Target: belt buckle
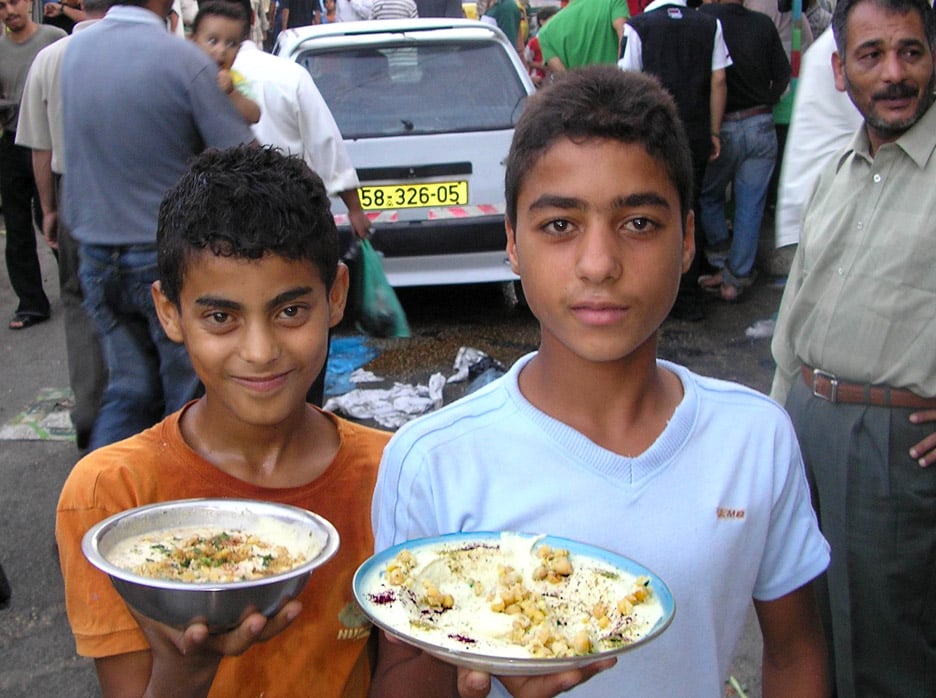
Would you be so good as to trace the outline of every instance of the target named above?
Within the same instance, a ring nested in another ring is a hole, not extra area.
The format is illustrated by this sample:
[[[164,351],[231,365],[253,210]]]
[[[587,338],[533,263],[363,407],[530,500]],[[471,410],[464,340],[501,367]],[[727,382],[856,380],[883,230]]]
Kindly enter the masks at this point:
[[[814,396],[828,401],[834,404],[837,400],[837,389],[839,382],[837,378],[834,374],[818,369],[813,369],[812,392]],[[829,398],[820,393],[817,387],[817,382],[819,378],[824,378],[829,381],[831,388]]]

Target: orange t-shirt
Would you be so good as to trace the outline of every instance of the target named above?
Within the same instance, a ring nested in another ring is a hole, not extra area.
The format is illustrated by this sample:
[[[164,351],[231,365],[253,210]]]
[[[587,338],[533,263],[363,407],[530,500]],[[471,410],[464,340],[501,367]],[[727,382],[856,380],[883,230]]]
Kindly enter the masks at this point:
[[[261,696],[268,698],[291,696],[366,696],[371,672],[366,650],[370,625],[353,600],[352,577],[357,567],[374,552],[370,518],[371,500],[380,458],[389,434],[357,425],[325,412],[337,427],[341,445],[331,466],[314,481],[300,487],[273,489],[248,484],[221,471],[188,447],[181,435],[179,421],[184,408],[148,430],[123,441],[92,452],[75,466],[64,486],[57,508],[56,535],[65,585],[66,607],[79,655],[102,657],[148,649],[145,638],[107,577],[87,562],[81,551],[81,537],[94,523],[125,509],[161,501],[199,497],[222,497],[262,499],[298,506],[319,513],[335,525],[340,535],[340,549],[334,558],[313,573],[299,598],[304,605],[301,614],[287,629],[269,641],[252,646],[244,655],[222,659],[210,696]]]

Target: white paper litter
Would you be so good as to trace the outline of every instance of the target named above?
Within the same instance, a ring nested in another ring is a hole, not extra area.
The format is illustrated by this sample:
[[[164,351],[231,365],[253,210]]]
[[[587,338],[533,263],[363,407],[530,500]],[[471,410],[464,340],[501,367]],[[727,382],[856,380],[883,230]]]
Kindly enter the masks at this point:
[[[442,374],[436,373],[429,377],[428,386],[397,383],[390,389],[355,389],[343,395],[328,399],[324,406],[325,410],[343,414],[354,419],[372,419],[385,428],[395,429],[418,416],[443,406],[443,390],[446,380]]]
[[[356,369],[349,375],[348,380],[353,383],[363,383],[380,382],[384,380],[383,378],[378,376],[372,372],[361,368]]]
[[[447,383],[453,383],[465,381],[469,376],[469,368],[489,356],[486,353],[475,348],[462,346],[458,351],[452,367],[457,371],[447,378]]]
[[[759,320],[754,323],[745,330],[746,337],[753,339],[773,337],[772,336],[775,330],[776,320],[772,318]]]

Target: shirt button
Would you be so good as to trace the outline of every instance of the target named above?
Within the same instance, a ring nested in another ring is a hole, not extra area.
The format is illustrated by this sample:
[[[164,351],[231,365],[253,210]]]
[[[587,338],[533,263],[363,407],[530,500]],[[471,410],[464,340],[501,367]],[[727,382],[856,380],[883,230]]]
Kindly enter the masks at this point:
[[[876,183],[880,183],[881,179],[881,175],[876,173],[876,174],[873,175],[873,181]]]
[[[838,274],[841,276],[845,275],[844,274],[844,269],[841,267],[840,266],[837,270]]]
[[[859,221],[856,226],[858,230],[862,230],[863,228],[863,222]]]

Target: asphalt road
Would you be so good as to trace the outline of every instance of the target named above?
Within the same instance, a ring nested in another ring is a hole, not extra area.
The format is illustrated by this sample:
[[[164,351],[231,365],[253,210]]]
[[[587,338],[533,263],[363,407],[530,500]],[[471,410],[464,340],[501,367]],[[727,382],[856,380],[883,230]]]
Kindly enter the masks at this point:
[[[62,585],[54,545],[54,512],[59,489],[79,454],[71,441],[0,441],[0,560],[13,587],[12,605],[0,613],[0,695],[8,698],[57,696],[78,697],[99,695],[92,664],[76,657],[65,614]],[[408,382],[422,381],[433,372],[451,373],[455,353],[460,346],[473,346],[507,364],[537,345],[536,323],[525,309],[507,305],[498,286],[408,291],[401,294],[415,334],[410,340],[386,340],[375,342],[383,353],[367,367],[386,378]],[[744,328],[773,314],[779,302],[781,289],[765,274],[739,305],[711,303],[705,323],[666,322],[661,335],[661,354],[705,373],[735,380],[766,391],[773,371],[767,340],[745,338]],[[42,256],[47,292],[53,300],[53,319],[24,331],[10,331],[5,327],[16,306],[4,267],[0,274],[0,426],[32,403],[40,387],[67,387],[61,304],[58,299],[55,262],[47,250]],[[760,638],[752,616],[741,642],[732,672],[750,697],[760,696]],[[462,386],[446,388],[446,401],[457,397]]]

